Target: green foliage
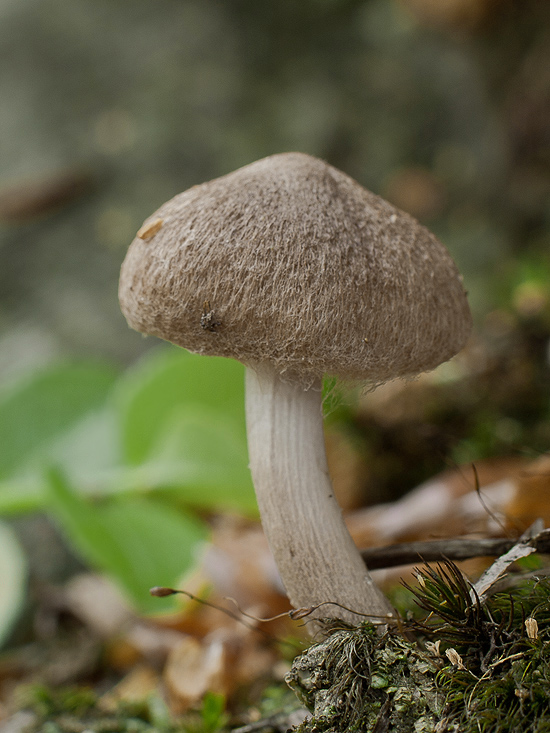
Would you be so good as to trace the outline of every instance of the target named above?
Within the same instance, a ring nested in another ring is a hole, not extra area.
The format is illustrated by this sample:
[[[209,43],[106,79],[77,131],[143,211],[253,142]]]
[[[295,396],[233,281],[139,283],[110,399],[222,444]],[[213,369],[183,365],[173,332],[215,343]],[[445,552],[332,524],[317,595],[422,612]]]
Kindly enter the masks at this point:
[[[40,471],[45,461],[51,460],[51,454],[59,440],[68,435],[90,415],[95,413],[105,402],[116,376],[112,369],[93,364],[75,364],[50,367],[13,385],[4,387],[0,393],[0,509],[19,511],[33,506],[35,499],[29,491],[29,477]]]
[[[228,720],[228,716],[225,710],[225,698],[223,695],[209,692],[204,695],[201,711],[201,716],[202,728],[200,733],[214,733],[227,725]]]
[[[19,687],[16,693],[17,707],[25,709],[32,714],[30,719],[25,719],[25,730],[29,733],[73,733],[77,731],[92,730],[98,733],[214,733],[226,729],[228,718],[225,708],[225,700],[222,695],[207,693],[199,710],[191,711],[182,717],[174,718],[160,694],[152,693],[140,700],[119,702],[115,711],[107,712],[95,693],[87,687],[63,687],[55,689],[41,684],[32,684]]]
[[[91,709],[97,702],[97,697],[93,691],[85,686],[53,688],[40,684],[23,685],[18,689],[17,695],[19,706],[31,709],[41,718],[48,719],[58,714],[71,713],[78,715],[82,715]]]
[[[143,612],[154,612],[174,607],[174,598],[157,599],[150,596],[148,590],[155,585],[171,585],[192,567],[199,545],[206,537],[206,528],[198,520],[181,512],[177,512],[158,502],[143,498],[126,497],[95,506],[78,496],[69,486],[59,472],[49,471],[50,493],[49,509],[58,520],[77,551],[92,564],[116,578],[131,601]]]
[[[27,578],[27,564],[25,556],[14,531],[6,524],[2,522],[0,528],[0,644],[3,643],[10,631],[25,597]]]
[[[144,358],[142,362],[117,378],[111,369],[95,365],[65,365],[47,369],[0,392],[0,513],[46,510],[57,520],[77,551],[88,563],[114,577],[137,608],[144,613],[174,606],[174,599],[151,599],[147,591],[153,585],[174,585],[192,567],[208,529],[191,511],[196,510],[230,510],[251,515],[257,512],[248,466],[244,412],[244,374],[242,365],[230,360],[198,357],[176,348],[162,348]]]
[[[184,408],[188,410],[194,408],[214,410],[226,421],[231,421],[244,440],[246,431],[244,417],[244,373],[242,365],[236,361],[215,357],[204,358],[184,352],[180,349],[162,349],[154,353],[127,373],[117,386],[115,396],[120,414],[121,433],[123,438],[122,450],[128,463],[137,464],[143,462],[154,447],[155,440],[173,414]]]
[[[80,492],[95,496],[174,489],[181,500],[205,508],[224,507],[251,514],[256,512],[252,483],[248,469],[244,415],[243,366],[230,360],[192,355],[180,349],[169,348],[155,352],[115,381],[111,372],[99,367],[65,366],[46,372],[8,390],[0,404],[0,437],[7,436],[0,473],[0,511],[6,513],[42,508],[47,504],[44,469],[54,464],[61,468]]]

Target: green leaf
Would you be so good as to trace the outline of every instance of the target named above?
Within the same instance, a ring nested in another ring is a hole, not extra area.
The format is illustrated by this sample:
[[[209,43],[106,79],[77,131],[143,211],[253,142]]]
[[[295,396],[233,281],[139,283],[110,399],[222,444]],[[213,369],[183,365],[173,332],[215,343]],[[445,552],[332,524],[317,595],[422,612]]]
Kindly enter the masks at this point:
[[[176,586],[180,578],[191,570],[198,557],[199,548],[207,535],[206,527],[190,516],[151,500],[136,498],[126,498],[96,506],[72,490],[64,476],[55,469],[48,473],[49,497],[49,509],[75,548],[89,565],[107,573],[117,581],[135,607],[142,613],[154,613],[176,607],[177,602],[173,598],[159,599],[149,596],[149,588],[156,585]]]
[[[0,513],[19,513],[42,509],[46,502],[46,484],[44,476],[44,465],[58,465],[80,491],[97,496],[114,491],[113,483],[122,470],[121,464],[117,418],[112,410],[105,408],[90,412],[58,436],[53,435],[49,444],[45,444],[40,451],[30,455],[17,471],[0,482]]]
[[[43,508],[45,503],[45,488],[44,481],[38,475],[26,477],[12,477],[0,482],[0,514],[16,514],[39,510]]]
[[[116,376],[112,370],[104,366],[92,364],[75,364],[51,367],[0,392],[0,478],[7,477],[16,470],[32,462],[36,463],[45,458],[51,446],[59,436],[71,428],[86,414],[103,404]]]
[[[224,416],[225,421],[234,422],[234,430],[245,436],[244,403],[244,367],[236,361],[217,357],[206,357],[195,355],[174,347],[166,348],[149,355],[136,367],[125,375],[118,384],[116,399],[120,412],[123,454],[128,463],[137,464],[145,461],[172,413],[183,408],[199,407],[215,409]]]
[[[25,597],[27,577],[27,565],[25,555],[13,530],[6,523],[0,523],[0,646],[4,643],[21,609]]]
[[[257,514],[257,508],[252,480],[249,469],[246,440],[223,416],[211,409],[182,408],[173,413],[151,450],[149,459],[143,465],[143,469],[158,480],[164,473],[164,486],[176,489],[180,499],[186,503],[205,508],[235,509],[250,514]]]
[[[138,466],[122,465],[118,459],[116,426],[112,415],[106,410],[87,417],[51,448],[50,457],[82,495],[98,498],[117,495],[130,495],[167,491],[180,502],[200,507],[239,511],[249,515],[257,515],[257,507],[248,464],[246,445],[242,436],[216,412],[194,409],[174,411],[160,433],[148,459]],[[17,513],[41,509],[47,504],[48,494],[43,470],[40,465],[0,482],[0,514]]]
[[[214,733],[225,728],[229,720],[229,715],[225,712],[226,702],[225,695],[208,691],[204,696],[201,709],[201,716],[203,727],[203,733]]]
[[[15,416],[21,419],[21,429],[15,432],[23,434],[23,418],[32,422],[31,416],[37,411],[42,421],[39,439],[27,443],[28,453],[23,450],[24,436],[14,470],[0,476],[0,512],[21,512],[43,508],[49,500],[44,475],[44,465],[57,465],[81,494],[96,497],[167,490],[181,502],[208,508],[232,509],[250,514],[257,512],[248,464],[244,418],[243,368],[240,364],[222,359],[196,357],[180,349],[167,349],[148,357],[140,366],[121,377],[109,399],[104,399],[113,378],[104,379],[93,400],[82,398],[79,389],[89,396],[90,371],[79,369],[80,383],[75,376],[78,371],[61,367],[36,377],[29,388],[16,392],[25,397],[27,407]],[[56,411],[44,404],[44,394],[50,387]],[[21,404],[11,394],[14,407]],[[64,417],[54,425],[54,418]],[[82,410],[73,409],[78,403]]]
[[[108,406],[85,415],[82,419],[63,434],[50,446],[49,452],[50,464],[59,465],[77,481],[85,484],[93,482],[95,478],[121,465],[121,451],[117,417],[112,407]]]

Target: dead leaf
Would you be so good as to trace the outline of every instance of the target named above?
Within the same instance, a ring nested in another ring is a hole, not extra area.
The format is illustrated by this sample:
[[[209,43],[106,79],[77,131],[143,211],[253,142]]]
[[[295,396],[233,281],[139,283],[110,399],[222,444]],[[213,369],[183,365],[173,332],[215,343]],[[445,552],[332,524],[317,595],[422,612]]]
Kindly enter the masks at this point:
[[[115,712],[121,702],[132,703],[139,703],[144,701],[159,688],[160,680],[158,673],[150,666],[145,664],[139,664],[132,669],[114,688],[100,698],[99,703],[100,708],[106,712]]]
[[[528,465],[515,477],[515,491],[506,506],[506,512],[513,522],[518,523],[522,529],[532,524],[536,519],[541,518],[546,526],[550,526],[550,455],[544,455]]]
[[[163,673],[163,678],[166,688],[171,709],[176,714],[181,714],[198,705],[207,691],[227,695],[230,685],[229,671],[231,664],[230,653],[222,638],[212,638],[208,640],[199,640],[189,636],[184,638],[170,654]]]
[[[346,518],[346,523],[356,543],[361,547],[388,544],[393,542],[463,535],[470,532],[479,531],[488,534],[502,534],[502,527],[495,523],[487,508],[493,513],[502,515],[507,511],[516,493],[516,482],[526,464],[525,459],[511,458],[482,460],[475,464],[483,501],[481,501],[476,489],[476,479],[471,464],[444,472],[425,482],[395,502],[377,505],[351,513]]]

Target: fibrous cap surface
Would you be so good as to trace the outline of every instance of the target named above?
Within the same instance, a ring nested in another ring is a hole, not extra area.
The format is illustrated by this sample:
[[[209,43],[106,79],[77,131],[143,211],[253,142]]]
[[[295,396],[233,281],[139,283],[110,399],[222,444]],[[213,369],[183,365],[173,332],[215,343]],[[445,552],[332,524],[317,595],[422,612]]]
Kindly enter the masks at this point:
[[[119,292],[121,306],[130,326],[141,332],[155,335],[198,353],[231,357],[246,363],[272,362],[280,372],[306,383],[326,373],[353,379],[383,381],[432,369],[462,349],[471,329],[471,317],[459,272],[444,246],[417,221],[367,190],[345,174],[322,161],[301,153],[286,153],[265,158],[225,176],[194,187],[170,200],[147,220],[130,247],[122,267]]]

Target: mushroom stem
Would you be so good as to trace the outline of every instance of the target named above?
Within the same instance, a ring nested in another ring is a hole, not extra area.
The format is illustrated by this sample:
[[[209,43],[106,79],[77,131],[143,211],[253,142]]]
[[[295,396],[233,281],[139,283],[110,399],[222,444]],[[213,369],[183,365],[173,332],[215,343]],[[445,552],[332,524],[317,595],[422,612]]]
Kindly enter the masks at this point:
[[[373,581],[344,523],[340,508],[334,496],[327,464],[324,440],[320,382],[306,391],[297,383],[283,381],[278,372],[266,363],[246,369],[246,411],[250,466],[263,526],[284,585],[292,605],[297,608],[333,602],[340,605],[324,605],[312,613],[313,618],[338,617],[355,624],[366,618],[355,613],[371,615],[374,622],[392,612],[392,607]]]

